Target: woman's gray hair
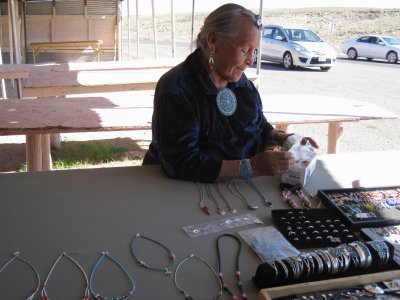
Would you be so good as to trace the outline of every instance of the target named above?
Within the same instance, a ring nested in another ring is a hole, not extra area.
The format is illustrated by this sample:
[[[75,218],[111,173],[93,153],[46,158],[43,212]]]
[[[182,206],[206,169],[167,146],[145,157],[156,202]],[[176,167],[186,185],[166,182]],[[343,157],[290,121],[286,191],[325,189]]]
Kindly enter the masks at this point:
[[[225,40],[235,37],[241,24],[246,20],[249,20],[253,22],[255,26],[260,27],[261,25],[261,21],[257,15],[253,12],[237,4],[230,3],[221,6],[209,14],[205,20],[203,25],[197,37],[196,46],[201,48],[203,50],[207,49],[207,36],[209,32],[214,32],[217,38]]]

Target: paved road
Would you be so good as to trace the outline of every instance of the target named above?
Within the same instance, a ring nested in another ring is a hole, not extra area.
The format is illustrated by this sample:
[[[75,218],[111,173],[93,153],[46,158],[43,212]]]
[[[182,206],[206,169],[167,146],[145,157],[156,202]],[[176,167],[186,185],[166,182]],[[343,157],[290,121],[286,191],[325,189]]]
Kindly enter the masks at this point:
[[[341,57],[335,67],[328,72],[323,72],[319,70],[305,69],[286,70],[280,65],[273,63],[262,63],[260,92],[267,95],[293,95],[300,100],[308,95],[321,95],[321,101],[327,101],[324,97],[336,97],[344,99],[365,101],[387,109],[400,116],[400,64],[391,64],[381,61],[370,61],[362,60],[352,61]],[[351,123],[344,123],[344,134],[341,140],[340,152],[346,152],[382,150],[400,150],[400,120],[378,120],[376,121],[366,121]],[[321,146],[321,152],[326,152],[327,130],[327,124],[312,124],[310,125],[294,125],[292,130],[301,134],[315,137]]]

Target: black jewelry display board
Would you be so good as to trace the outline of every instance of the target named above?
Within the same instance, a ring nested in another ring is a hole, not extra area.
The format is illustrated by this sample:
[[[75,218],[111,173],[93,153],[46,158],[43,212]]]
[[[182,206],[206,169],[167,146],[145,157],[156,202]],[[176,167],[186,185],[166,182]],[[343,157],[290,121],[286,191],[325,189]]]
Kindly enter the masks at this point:
[[[358,240],[353,231],[350,227],[337,212],[329,209],[280,209],[276,210],[272,210],[271,213],[273,219],[279,230],[291,244],[298,248],[310,248],[336,246],[343,243],[347,243]]]
[[[361,234],[365,240],[384,240],[389,242],[393,245],[394,249],[394,260],[400,267],[400,225],[395,226],[391,226],[372,228],[361,228]]]
[[[317,195],[328,208],[332,208],[339,212],[351,226],[354,230],[358,230],[363,227],[376,227],[394,225],[400,224],[400,186],[392,186],[388,187],[356,188],[335,189],[319,190]]]

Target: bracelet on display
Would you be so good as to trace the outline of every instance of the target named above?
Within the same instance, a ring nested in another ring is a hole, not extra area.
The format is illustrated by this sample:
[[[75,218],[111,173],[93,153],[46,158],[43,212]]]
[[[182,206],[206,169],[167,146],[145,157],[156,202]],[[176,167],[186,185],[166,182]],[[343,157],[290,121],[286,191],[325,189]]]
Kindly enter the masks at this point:
[[[356,275],[365,273],[364,269],[371,270],[386,268],[391,268],[390,262],[393,260],[393,254],[394,250],[388,242],[384,241],[376,241],[364,242],[356,241],[348,244],[342,244],[336,247],[321,248],[310,252],[305,252],[298,255],[279,260],[273,260],[259,265],[253,280],[260,289],[276,286],[284,284],[305,282],[307,280],[318,280],[321,276],[325,278],[340,276],[344,273],[352,272],[356,272]],[[286,268],[281,268],[283,264]]]
[[[390,257],[389,247],[388,246],[385,241],[370,241],[366,243],[367,247],[371,249],[372,254],[375,254],[376,258],[378,261],[379,266],[381,266],[387,263]]]
[[[242,159],[240,162],[239,171],[240,175],[243,180],[250,180],[252,177],[252,170],[251,166],[250,161],[249,159]]]

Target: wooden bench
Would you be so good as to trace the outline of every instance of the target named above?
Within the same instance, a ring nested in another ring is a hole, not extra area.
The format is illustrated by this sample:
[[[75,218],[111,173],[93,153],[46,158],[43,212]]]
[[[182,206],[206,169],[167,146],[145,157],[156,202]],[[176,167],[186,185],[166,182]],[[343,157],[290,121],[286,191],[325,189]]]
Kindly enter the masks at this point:
[[[23,93],[24,97],[45,97],[62,96],[78,94],[122,91],[145,90],[154,90],[160,77],[171,68],[176,60],[173,61],[169,60],[164,62],[160,61],[151,63],[149,61],[139,62],[103,62],[59,64],[51,67],[35,67],[30,69],[28,78],[23,80]],[[255,81],[258,77],[255,73],[246,73],[251,81]]]
[[[32,51],[33,61],[36,62],[36,57],[41,51],[46,49],[74,51],[77,50],[86,50],[88,49],[97,53],[97,60],[100,60],[103,53],[103,40],[91,40],[89,41],[68,41],[46,42],[36,42],[30,44]]]
[[[49,134],[57,133],[115,131],[130,130],[151,130],[151,122],[153,98],[152,92],[137,92],[135,93],[113,93],[103,97],[57,98],[43,99],[16,99],[0,101],[0,135],[27,135],[26,144],[27,161],[28,171],[51,170],[51,163]],[[342,131],[341,123],[377,119],[398,118],[398,116],[374,105],[362,102],[334,99],[328,104],[319,97],[302,99],[289,97],[268,97],[264,99],[265,114],[270,123],[278,127],[285,128],[292,124],[319,123],[329,123],[328,144],[328,153],[336,153]]]

